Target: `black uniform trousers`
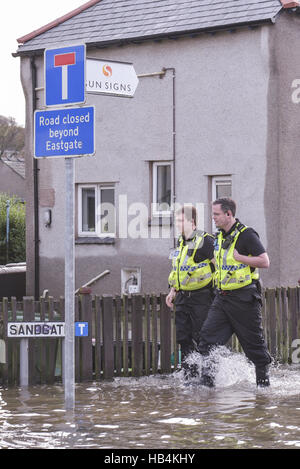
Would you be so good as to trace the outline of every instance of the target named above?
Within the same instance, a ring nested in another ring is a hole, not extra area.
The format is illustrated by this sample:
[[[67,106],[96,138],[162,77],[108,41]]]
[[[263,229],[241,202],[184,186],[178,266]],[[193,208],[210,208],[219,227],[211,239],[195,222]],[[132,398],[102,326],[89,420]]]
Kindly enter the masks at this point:
[[[225,345],[228,341],[233,333],[235,333],[248,359],[253,362],[257,369],[263,369],[271,363],[271,357],[268,351],[263,335],[261,311],[261,295],[257,285],[252,283],[252,285],[235,290],[223,292],[218,292],[210,309],[206,320],[202,327],[199,343],[199,351],[203,356],[208,356],[212,347],[218,345]]]
[[[174,305],[175,303],[175,310],[176,338],[181,348],[181,362],[184,363],[185,358],[193,351],[197,350],[200,336],[200,331],[203,324],[207,317],[208,312],[213,300],[213,289],[209,287],[205,287],[194,291],[179,291],[176,295]]]

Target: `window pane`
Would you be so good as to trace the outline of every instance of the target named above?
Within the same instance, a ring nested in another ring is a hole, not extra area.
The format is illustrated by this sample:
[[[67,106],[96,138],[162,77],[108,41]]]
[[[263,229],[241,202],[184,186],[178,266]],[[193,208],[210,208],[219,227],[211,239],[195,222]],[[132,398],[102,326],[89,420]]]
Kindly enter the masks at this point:
[[[82,231],[88,232],[95,232],[95,189],[91,188],[84,189],[83,187],[82,192]]]
[[[155,168],[157,168],[157,186],[156,201],[158,205],[159,210],[169,210],[171,203],[171,165],[159,165]]]
[[[229,197],[231,197],[231,183],[227,181],[217,181],[216,184],[216,198]]]
[[[115,217],[114,194],[114,189],[110,188],[104,188],[100,190],[101,194],[101,233],[115,233]]]

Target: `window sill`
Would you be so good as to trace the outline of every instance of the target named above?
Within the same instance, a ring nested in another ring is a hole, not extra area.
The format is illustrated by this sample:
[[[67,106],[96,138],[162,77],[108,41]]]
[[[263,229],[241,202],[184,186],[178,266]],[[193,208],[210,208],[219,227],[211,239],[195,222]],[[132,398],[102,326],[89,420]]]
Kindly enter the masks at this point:
[[[113,237],[78,237],[77,239],[76,237],[75,243],[76,245],[87,244],[106,244],[112,245],[110,244],[115,244],[115,238]]]

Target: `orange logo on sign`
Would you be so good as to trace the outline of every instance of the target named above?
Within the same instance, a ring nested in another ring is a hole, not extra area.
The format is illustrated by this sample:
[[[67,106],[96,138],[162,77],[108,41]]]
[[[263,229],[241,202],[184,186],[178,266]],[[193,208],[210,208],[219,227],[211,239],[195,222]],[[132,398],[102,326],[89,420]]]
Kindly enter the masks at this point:
[[[102,69],[103,73],[105,76],[110,77],[112,76],[112,68],[108,65],[104,65]]]

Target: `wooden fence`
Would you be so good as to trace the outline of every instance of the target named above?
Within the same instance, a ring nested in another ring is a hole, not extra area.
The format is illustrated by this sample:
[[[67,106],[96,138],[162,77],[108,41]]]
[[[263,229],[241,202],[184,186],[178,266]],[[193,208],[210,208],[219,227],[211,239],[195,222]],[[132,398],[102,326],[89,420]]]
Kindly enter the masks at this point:
[[[175,336],[175,316],[165,304],[165,294],[158,295],[108,296],[101,297],[82,294],[75,297],[75,320],[89,322],[89,335],[85,337],[75,337],[76,368],[75,373],[76,382],[110,379],[116,376],[138,376],[159,373],[170,373],[180,363],[180,355]],[[300,338],[300,287],[288,288],[264,289],[263,294],[263,325],[269,349],[274,359],[286,363],[291,362],[292,358],[294,339]],[[4,298],[0,304],[0,341],[5,349],[6,363],[0,363],[0,384],[5,385],[18,385],[20,373],[20,339],[6,337],[7,323],[21,321],[64,321],[64,299],[55,300],[51,297],[37,301],[30,297],[24,297],[22,303],[16,300]],[[49,384],[62,380],[62,339],[54,338],[29,338],[29,384]],[[237,339],[234,335],[229,345],[236,351],[241,350]]]

